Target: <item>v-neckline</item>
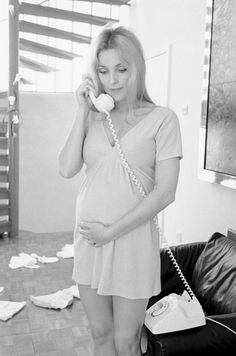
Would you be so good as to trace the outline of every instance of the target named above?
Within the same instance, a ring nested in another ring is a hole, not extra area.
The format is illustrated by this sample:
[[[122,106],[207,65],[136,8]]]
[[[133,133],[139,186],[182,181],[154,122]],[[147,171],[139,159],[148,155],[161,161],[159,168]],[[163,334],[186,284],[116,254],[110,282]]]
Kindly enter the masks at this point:
[[[136,124],[133,126],[120,137],[118,137],[118,139],[120,142],[132,131],[147,118],[148,118],[151,113],[158,107],[156,105],[150,112],[146,114],[147,115]],[[106,131],[104,126],[103,119],[104,121],[103,117],[101,120],[101,124],[103,129],[104,134],[108,143],[110,147],[110,148],[114,149],[115,148],[115,144],[112,146]]]

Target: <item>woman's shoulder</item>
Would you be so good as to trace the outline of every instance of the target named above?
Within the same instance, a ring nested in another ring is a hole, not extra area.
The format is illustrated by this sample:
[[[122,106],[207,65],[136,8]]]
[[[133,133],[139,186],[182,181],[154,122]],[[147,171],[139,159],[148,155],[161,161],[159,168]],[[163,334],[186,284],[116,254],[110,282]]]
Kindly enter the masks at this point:
[[[168,131],[177,129],[179,126],[179,121],[177,116],[175,112],[170,108],[166,106],[157,105],[153,104],[148,106],[149,108],[150,114],[148,115],[150,120],[149,121],[151,124],[151,126],[155,135],[159,132],[168,132]]]
[[[173,110],[166,106],[157,105],[157,104],[149,102],[143,102],[141,106],[137,109],[137,112],[147,111],[152,112],[156,114],[162,115],[165,116],[176,116],[175,112]]]
[[[158,106],[153,103],[145,102],[143,102],[140,106],[134,109],[134,115],[137,117],[144,117],[148,115],[154,111],[155,111],[157,107]]]
[[[175,112],[175,111],[170,108],[166,106],[162,106],[156,105],[156,106],[153,110],[153,112],[154,116],[159,123],[168,122],[173,122],[178,121],[178,118]]]
[[[156,115],[154,115],[155,125],[154,130],[156,133],[156,135],[160,135],[159,134],[168,136],[171,132],[178,132],[180,129],[180,125],[178,117],[175,112],[171,108],[163,106],[159,106],[157,109]]]
[[[155,105],[156,111],[156,113],[158,113],[164,116],[176,116],[176,113],[170,108],[166,106],[159,105]]]
[[[145,103],[140,109],[140,114],[144,113],[144,117],[148,115],[152,122],[156,123],[158,127],[164,123],[178,121],[178,118],[175,112],[170,108],[166,106],[157,105],[152,103]]]

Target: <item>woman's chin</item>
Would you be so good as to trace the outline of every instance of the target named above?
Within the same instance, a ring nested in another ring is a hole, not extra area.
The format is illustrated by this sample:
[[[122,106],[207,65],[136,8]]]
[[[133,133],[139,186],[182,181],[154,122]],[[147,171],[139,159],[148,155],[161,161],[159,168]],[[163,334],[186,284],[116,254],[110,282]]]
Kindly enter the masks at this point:
[[[110,93],[112,94],[109,94],[113,99],[115,103],[118,103],[126,101],[126,96],[125,96],[122,94],[116,94]]]
[[[107,94],[108,94],[112,97],[115,102],[117,102],[124,101],[126,98],[127,94],[123,92],[125,91],[121,89],[122,90],[107,90]]]

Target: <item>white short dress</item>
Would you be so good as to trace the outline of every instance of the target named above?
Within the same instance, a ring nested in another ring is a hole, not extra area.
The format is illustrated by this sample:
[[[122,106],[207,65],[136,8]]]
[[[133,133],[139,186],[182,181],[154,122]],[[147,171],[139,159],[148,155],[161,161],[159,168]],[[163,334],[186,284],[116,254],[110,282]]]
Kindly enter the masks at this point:
[[[120,157],[116,147],[111,146],[103,123],[104,115],[100,113],[93,113],[83,147],[83,157],[86,167],[86,176],[79,190],[76,206],[76,221],[74,233],[74,264],[72,278],[77,283],[91,286],[96,289],[99,295],[114,295],[132,299],[148,298],[161,292],[160,274],[159,235],[152,219],[148,221],[114,241],[108,243],[96,249],[86,241],[79,232],[78,225],[80,221],[95,221],[110,225],[137,206],[143,198],[128,173]],[[126,158],[147,194],[153,190],[155,183],[155,166],[158,161],[174,157],[182,158],[182,150],[181,137],[178,119],[174,112],[168,108],[157,106],[122,137],[120,142]]]

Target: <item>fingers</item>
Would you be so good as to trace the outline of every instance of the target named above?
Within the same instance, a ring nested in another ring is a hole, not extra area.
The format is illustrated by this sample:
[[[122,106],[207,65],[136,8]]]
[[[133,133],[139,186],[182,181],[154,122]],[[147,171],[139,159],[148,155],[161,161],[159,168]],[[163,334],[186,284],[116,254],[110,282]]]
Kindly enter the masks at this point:
[[[82,76],[82,83],[84,82],[89,83],[89,86],[90,84],[93,90],[95,95],[97,95],[98,87],[98,83],[94,80],[93,76],[89,73],[84,73]]]
[[[89,227],[90,227],[88,222],[80,222],[79,225],[79,227],[83,230],[89,229]]]
[[[87,79],[90,79],[92,82],[92,75],[89,73],[83,73],[81,77],[83,82],[85,80]]]
[[[87,93],[90,90],[94,92],[94,93],[96,92],[96,88],[93,80],[91,74],[83,74],[82,77],[82,85],[87,89]]]
[[[96,248],[101,246],[101,244],[99,244],[99,243],[95,241],[91,238],[87,236],[83,233],[82,234],[84,239],[88,241],[86,242],[93,247],[94,247]]]
[[[87,240],[88,243],[92,245],[95,243],[96,243],[92,238],[91,236],[87,235],[85,231],[81,228],[79,228],[79,231],[81,235],[82,235],[85,240]]]
[[[81,236],[82,234],[85,239],[90,239],[91,237],[88,233],[88,231],[83,229],[83,228],[80,227],[79,230],[79,234],[80,232]]]
[[[90,108],[92,104],[89,97],[89,91],[91,91],[95,93],[96,91],[95,85],[90,74],[84,74],[82,77],[82,81],[76,91],[76,96],[80,104],[82,103],[86,103],[86,101]]]
[[[90,81],[89,80],[85,80],[78,88],[76,91],[76,93],[78,96],[81,95],[85,96],[87,98],[89,94],[89,90],[94,91],[94,87]]]
[[[100,244],[97,242],[90,236],[86,234],[86,230],[84,230],[81,228],[79,228],[79,231],[82,236],[87,242],[87,243],[93,247],[98,248],[96,247],[100,247]]]
[[[99,234],[97,231],[97,225],[100,224],[98,225],[102,224],[95,221],[92,222],[81,222],[78,224],[79,232],[82,236],[87,242],[89,244],[93,247],[98,248],[96,247],[101,247],[104,243],[104,241],[101,241],[101,239]]]
[[[88,225],[88,223],[80,223],[78,227],[79,227],[79,231],[81,235],[82,234],[85,239],[90,240],[91,240],[90,231],[91,233],[90,228]]]
[[[79,229],[80,233],[84,235],[89,237],[89,234],[91,234],[91,228],[90,223],[81,223],[77,226],[79,226]]]

